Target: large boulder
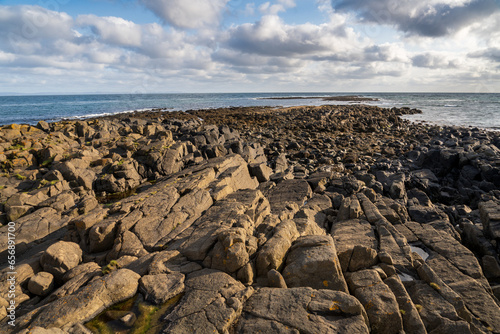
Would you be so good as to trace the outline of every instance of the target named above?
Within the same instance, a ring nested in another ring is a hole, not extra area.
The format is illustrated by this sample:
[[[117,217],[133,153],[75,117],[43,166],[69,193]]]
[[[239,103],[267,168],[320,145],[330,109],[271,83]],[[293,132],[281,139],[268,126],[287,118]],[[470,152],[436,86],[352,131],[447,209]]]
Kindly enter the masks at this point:
[[[398,303],[390,288],[384,283],[376,270],[368,269],[350,274],[347,279],[350,290],[353,294],[363,305],[368,315],[370,322],[371,332],[376,333],[387,334],[392,333],[396,334],[402,332],[403,325]]]
[[[342,272],[333,240],[331,236],[305,236],[297,239],[292,246],[286,260],[286,265],[283,271],[283,275],[288,287],[311,287],[315,289],[329,289],[348,293],[348,289]]]
[[[223,272],[207,269],[192,273],[188,276],[185,282],[186,290],[185,294],[179,303],[171,313],[165,317],[166,325],[161,332],[174,334],[202,332],[211,333],[225,333],[233,326],[241,313],[244,304],[246,300],[253,292],[253,288],[247,288],[242,284]]]
[[[239,322],[236,332],[245,334],[262,333],[305,333],[309,334],[318,333],[369,333],[367,316],[360,302],[350,295],[340,291],[324,290],[316,290],[307,287],[286,289],[262,288],[255,292],[245,305],[242,316]]]
[[[55,327],[56,328],[71,327],[76,324],[90,320],[108,307],[131,297],[137,293],[138,283],[140,276],[128,269],[121,269],[94,281],[90,284],[74,293],[57,300],[37,312],[30,324],[31,327],[36,326],[47,328]]]
[[[40,259],[40,264],[46,272],[53,274],[56,280],[61,280],[66,272],[75,267],[81,262],[83,253],[79,245],[73,242],[59,241],[48,248],[43,254]]]

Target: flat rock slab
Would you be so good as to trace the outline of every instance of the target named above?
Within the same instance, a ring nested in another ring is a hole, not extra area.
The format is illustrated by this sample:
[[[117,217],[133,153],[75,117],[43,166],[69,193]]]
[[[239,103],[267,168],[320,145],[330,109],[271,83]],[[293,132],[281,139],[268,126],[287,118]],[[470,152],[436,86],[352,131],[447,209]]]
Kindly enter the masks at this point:
[[[180,273],[174,273],[170,274],[146,275],[140,279],[140,290],[145,299],[157,305],[161,305],[170,299],[179,294],[184,290],[184,275]]]
[[[269,200],[271,207],[271,212],[278,215],[284,210],[286,210],[286,206],[292,203],[296,203],[300,207],[304,204],[306,200],[312,196],[312,192],[311,188],[306,180],[296,179],[290,180],[285,180],[279,183],[276,187],[272,188],[267,196]]]
[[[320,333],[369,333],[367,325],[367,316],[360,302],[355,298],[343,292],[328,290],[317,290],[307,287],[285,289],[263,288],[255,292],[245,305],[242,316],[239,322],[236,332],[245,334],[262,333],[303,333],[307,334]]]

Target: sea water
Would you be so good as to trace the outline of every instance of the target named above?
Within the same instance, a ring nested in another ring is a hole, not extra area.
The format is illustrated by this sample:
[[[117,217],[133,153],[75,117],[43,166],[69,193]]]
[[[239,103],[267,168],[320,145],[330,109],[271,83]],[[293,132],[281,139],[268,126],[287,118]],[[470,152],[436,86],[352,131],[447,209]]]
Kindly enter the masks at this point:
[[[57,121],[65,119],[81,119],[133,111],[144,111],[153,109],[174,110],[211,109],[225,107],[264,106],[282,106],[286,107],[299,105],[352,104],[356,102],[323,101],[321,97],[352,95],[376,99],[379,101],[370,101],[361,103],[383,107],[406,107],[420,109],[424,113],[404,117],[413,121],[426,122],[442,125],[452,125],[478,127],[493,130],[500,130],[500,94],[437,93],[228,93],[206,94],[107,94],[85,95],[48,95],[26,96],[0,96],[0,125],[16,123],[36,124],[39,120],[52,121]],[[276,98],[301,97],[301,99],[271,99]]]

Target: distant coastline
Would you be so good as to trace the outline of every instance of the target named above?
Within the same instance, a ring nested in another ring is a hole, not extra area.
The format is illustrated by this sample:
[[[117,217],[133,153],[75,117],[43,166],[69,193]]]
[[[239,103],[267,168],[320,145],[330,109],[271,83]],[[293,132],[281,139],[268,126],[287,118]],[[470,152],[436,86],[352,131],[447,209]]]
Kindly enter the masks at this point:
[[[281,107],[363,104],[385,108],[402,107],[422,110],[422,114],[405,116],[406,119],[417,122],[425,122],[430,124],[475,127],[499,131],[500,127],[500,94],[466,93],[329,93],[322,92],[314,93],[303,93],[299,92],[279,93],[272,92],[268,93],[224,93],[140,94],[115,94],[67,95],[0,96],[0,126],[14,123],[34,125],[41,120],[52,122],[64,120],[79,120],[94,117],[115,115],[135,111],[147,112],[156,109],[174,111],[182,111],[231,107]]]
[[[324,101],[333,101],[352,102],[375,101],[379,101],[379,99],[377,98],[365,97],[354,95],[350,95],[346,96],[338,96],[316,97],[293,96],[285,97],[272,97],[260,98],[258,99],[267,100],[299,100],[316,99]]]

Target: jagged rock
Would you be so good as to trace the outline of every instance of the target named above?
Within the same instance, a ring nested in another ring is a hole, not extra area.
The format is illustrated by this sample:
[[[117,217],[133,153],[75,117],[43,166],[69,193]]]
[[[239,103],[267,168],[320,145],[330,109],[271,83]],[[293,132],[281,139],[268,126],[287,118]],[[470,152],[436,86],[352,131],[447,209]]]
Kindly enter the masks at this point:
[[[281,273],[274,269],[273,269],[269,271],[268,271],[267,275],[268,285],[270,287],[286,289],[287,285]]]
[[[16,221],[16,254],[19,256],[28,250],[29,244],[37,240],[39,240],[61,229],[68,223],[68,219],[62,219],[59,213],[55,209],[49,208],[41,208],[32,213],[21,218]],[[0,237],[7,241],[8,226],[6,225],[0,227]],[[7,250],[7,243],[2,243],[0,246],[0,255]]]
[[[368,221],[355,219],[353,220],[348,220],[334,223],[332,227],[331,232],[337,251],[340,264],[343,272],[347,271],[349,266],[354,247],[360,245],[373,249],[378,249],[378,242],[375,233],[375,229]]]
[[[149,267],[149,274],[153,275],[162,274],[169,274],[177,272],[184,274],[188,274],[197,270],[203,269],[200,265],[194,262],[190,262],[187,258],[181,255],[179,251],[175,250],[176,251],[163,251],[156,254],[153,259]]]
[[[347,280],[350,289],[354,295],[361,303],[364,307],[370,321],[370,328],[372,333],[399,333],[403,328],[403,324],[399,310],[399,306],[394,295],[387,285],[382,280],[379,275],[375,270],[368,269],[352,273],[347,276]]]
[[[269,200],[271,207],[271,213],[279,215],[284,211],[286,211],[286,207],[291,203],[295,203],[300,207],[304,204],[307,199],[311,197],[312,191],[307,181],[303,180],[292,180],[285,180],[279,183],[276,187],[272,188],[267,196]]]
[[[403,328],[406,333],[425,334],[426,330],[418,311],[411,299],[403,284],[397,275],[394,275],[383,280],[385,284],[389,287],[396,298],[399,308],[403,322]]]
[[[425,282],[418,281],[412,284],[411,284],[408,290],[412,300],[420,309],[419,314],[428,332],[457,333],[457,332],[472,333],[472,332],[468,323],[459,317],[453,305],[440,296],[438,292]]]
[[[492,279],[493,278],[500,278],[500,265],[499,265],[497,260],[494,256],[488,255],[487,255],[482,258],[482,265],[485,277]]]
[[[225,273],[218,271],[206,269],[188,275],[185,282],[185,293],[181,300],[171,313],[166,316],[164,320],[166,324],[161,333],[183,333],[194,332],[200,329],[207,332],[227,332],[236,322],[242,311],[244,303],[253,292],[253,289],[244,287],[241,283],[235,280]]]
[[[125,231],[122,235],[114,239],[114,244],[112,250],[108,254],[106,258],[108,262],[114,259],[117,259],[125,255],[141,257],[147,255],[148,253],[144,248],[138,237],[133,233],[129,231]]]
[[[127,269],[119,269],[104,277],[96,280],[84,288],[79,290],[75,293],[61,298],[53,302],[46,307],[38,311],[30,323],[31,327],[38,326],[46,328],[59,328],[68,327],[91,319],[103,310],[108,307],[131,297],[136,294],[138,287],[139,275]]]
[[[77,266],[82,261],[82,251],[78,244],[71,242],[59,241],[48,248],[43,254],[40,259],[40,263],[44,270],[54,275],[57,280],[61,280],[67,271]]]
[[[356,245],[352,250],[352,254],[349,263],[348,271],[353,272],[363,269],[367,269],[377,264],[378,260],[376,250],[366,247],[360,245]]]
[[[481,220],[484,229],[487,234],[492,238],[500,238],[500,205],[492,201],[487,202],[483,202],[479,204],[479,207],[481,216]]]
[[[299,235],[294,222],[290,220],[286,220],[276,226],[273,235],[263,246],[259,252],[256,261],[256,268],[259,276],[266,276],[268,271],[272,269],[279,270],[284,263],[286,254],[293,242]]]
[[[92,253],[96,253],[111,249],[114,243],[116,230],[117,221],[113,219],[106,219],[96,224],[90,228],[88,240],[89,240],[89,251]]]
[[[367,316],[360,302],[353,297],[343,292],[328,290],[316,290],[307,287],[286,289],[264,288],[258,290],[252,295],[244,306],[243,313],[236,330],[237,333],[332,333],[369,333]]]
[[[39,272],[29,280],[28,285],[28,290],[32,293],[38,296],[45,296],[49,294],[52,290],[54,286],[54,276],[47,272]]]
[[[230,274],[235,272],[242,268],[245,264],[249,262],[249,255],[246,250],[246,231],[242,228],[232,228],[222,232],[218,236],[219,242],[215,245],[213,250],[211,268],[224,271]]]
[[[266,163],[261,163],[259,164],[253,164],[249,165],[249,168],[252,176],[256,177],[259,182],[268,182],[272,173],[272,168],[268,167]]]
[[[183,292],[184,288],[184,275],[180,273],[173,273],[171,274],[144,275],[139,281],[139,289],[144,296],[145,300],[157,305],[161,305],[175,296]]]
[[[283,270],[283,276],[289,288],[306,286],[316,289],[329,289],[339,291],[348,292],[347,285],[344,279],[333,240],[331,236],[307,236],[299,238],[295,241],[290,249],[286,259],[286,265]]]

